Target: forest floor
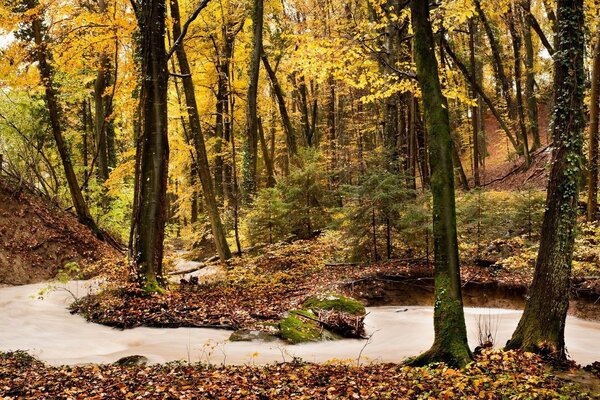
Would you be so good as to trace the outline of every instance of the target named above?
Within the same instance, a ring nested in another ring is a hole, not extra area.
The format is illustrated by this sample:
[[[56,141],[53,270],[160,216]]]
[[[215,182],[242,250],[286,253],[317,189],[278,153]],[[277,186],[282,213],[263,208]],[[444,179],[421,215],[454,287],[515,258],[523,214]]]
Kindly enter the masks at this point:
[[[410,305],[430,305],[433,301],[433,266],[425,259],[403,259],[367,264],[335,262],[340,251],[335,236],[325,233],[314,239],[279,243],[262,248],[256,253],[246,253],[227,262],[203,262],[198,267],[211,271],[210,275],[171,285],[165,293],[148,295],[125,281],[126,274],[122,273],[120,279],[112,278],[113,286],[102,292],[82,298],[72,305],[72,311],[81,314],[90,321],[120,328],[130,328],[140,326],[163,327],[222,327],[228,329],[248,328],[276,333],[276,324],[285,312],[298,307],[308,296],[320,294],[339,293],[363,300],[369,305],[401,304]],[[485,306],[509,308],[520,308],[532,278],[532,268],[495,265],[488,259],[484,267],[466,259],[462,268],[462,280],[467,296],[465,303],[470,306]],[[583,318],[600,320],[600,307],[593,305],[600,296],[600,278],[584,276],[588,271],[575,271],[572,297],[576,297],[574,314]],[[410,288],[406,298],[385,298],[390,285]],[[491,302],[498,296],[512,301],[499,304]],[[424,296],[417,297],[420,289]]]
[[[578,383],[560,378],[539,357],[529,353],[484,350],[475,361],[462,370],[453,369],[441,364],[420,368],[409,367],[398,364],[379,364],[359,365],[345,363],[317,364],[297,362],[259,366],[209,366],[200,364],[174,363],[145,366],[93,365],[50,367],[22,352],[0,353],[0,394],[1,398],[54,399],[123,399],[130,398],[159,399],[281,399],[286,398],[309,399],[505,399],[588,399],[599,398],[600,388],[597,382]]]
[[[61,209],[50,201],[35,194],[17,182],[12,182],[0,177],[0,284],[25,284],[39,282],[55,277],[58,271],[68,263],[75,263],[78,268],[84,268],[92,274],[95,268],[119,258],[118,252],[94,236],[88,228],[79,223],[74,215]]]

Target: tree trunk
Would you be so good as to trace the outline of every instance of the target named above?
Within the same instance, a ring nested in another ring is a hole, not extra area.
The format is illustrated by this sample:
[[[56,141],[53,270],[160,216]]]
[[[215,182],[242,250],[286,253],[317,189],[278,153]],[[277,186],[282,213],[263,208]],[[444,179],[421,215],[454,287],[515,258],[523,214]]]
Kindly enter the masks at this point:
[[[555,147],[547,194],[546,207],[542,226],[540,244],[534,277],[525,309],[517,328],[507,345],[508,349],[519,349],[547,354],[560,359],[566,359],[564,336],[565,321],[568,307],[571,269],[577,214],[577,204],[582,155],[584,117],[582,113],[584,80],[583,63],[584,44],[583,23],[583,0],[558,0],[558,27],[554,68],[554,82],[555,104],[553,119],[553,138]]]
[[[138,5],[137,16],[138,20],[141,82],[140,109],[140,127],[137,150],[138,165],[136,194],[134,200],[134,214],[131,234],[132,246],[133,264],[137,272],[140,285],[148,292],[160,291],[163,284],[162,270],[164,231],[166,219],[166,199],[169,153],[167,106],[167,85],[168,81],[167,56],[165,46],[165,0],[143,0]]]
[[[533,145],[532,150],[538,149],[541,145],[541,140],[539,132],[537,103],[534,89],[535,83],[534,58],[534,51],[531,32],[531,25],[526,15],[530,16],[531,0],[524,0],[522,3],[522,13],[527,14],[521,19],[523,30],[523,36],[525,51],[525,58],[524,60],[526,71],[525,95],[527,104],[528,132],[533,137]]]
[[[590,103],[589,110],[590,117],[589,130],[589,155],[588,178],[587,222],[592,222],[597,220],[598,203],[598,188],[599,156],[598,152],[599,130],[599,118],[600,106],[599,102],[600,90],[600,30],[597,35],[593,56]]]
[[[271,82],[277,101],[282,120],[282,124],[286,135],[286,142],[289,158],[294,159],[297,155],[297,148],[295,134],[287,109],[285,101],[285,96],[274,71],[270,65],[267,56],[263,54],[262,58],[263,64]]]
[[[108,133],[111,128],[111,124],[108,120],[111,107],[111,96],[105,92],[110,85],[111,75],[111,63],[109,55],[103,52],[99,55],[99,65],[94,86],[95,120],[96,145],[98,169],[98,178],[103,182],[108,179],[109,169]],[[98,0],[98,12],[101,16],[107,12],[107,0]],[[113,142],[114,140],[114,132],[113,134]]]
[[[63,167],[72,201],[79,221],[90,228],[99,239],[104,240],[105,238],[103,233],[97,226],[90,213],[77,180],[67,145],[64,140],[63,135],[62,119],[60,107],[58,101],[58,91],[55,86],[53,69],[48,60],[49,52],[43,37],[43,20],[41,15],[36,14],[31,23],[32,32],[35,46],[34,55],[38,63],[38,67],[45,92],[45,99],[48,111],[51,128]],[[33,3],[30,8],[34,8]]]
[[[258,128],[259,138],[263,155],[263,159],[265,164],[265,168],[267,173],[267,178],[266,187],[271,188],[275,186],[276,182],[274,175],[273,159],[271,159],[266,141],[261,117],[258,117]]]
[[[480,160],[479,149],[479,132],[478,107],[474,105],[471,109],[472,135],[473,140],[472,159],[473,182],[475,187],[479,187],[480,183],[479,160]],[[473,98],[478,98],[478,94],[475,87],[477,83],[477,68],[475,54],[475,39],[476,23],[472,17],[469,23],[470,28],[469,33],[469,43],[471,72],[471,94]]]
[[[257,157],[258,139],[257,98],[260,64],[263,47],[262,43],[263,29],[263,17],[264,7],[263,0],[254,0],[252,15],[253,25],[253,51],[252,49],[249,71],[249,80],[247,96],[246,123],[246,139],[244,148],[243,169],[243,179],[244,201],[248,203],[256,191]]]
[[[512,39],[512,43],[514,58],[514,73],[516,92],[516,102],[517,118],[520,135],[516,135],[520,138],[521,153],[525,156],[525,164],[528,168],[531,162],[529,151],[527,131],[525,124],[525,119],[522,94],[522,87],[521,78],[522,74],[521,69],[521,45],[522,39],[516,25],[516,11],[512,9],[511,10],[508,15],[508,21],[509,31]]]
[[[200,121],[191,70],[183,44],[180,44],[175,51],[180,69],[185,97],[188,118],[195,155],[196,170],[201,183],[207,210],[217,251],[220,259],[224,261],[232,257],[227,241],[224,228],[220,217],[212,180],[204,139],[201,128]],[[173,21],[173,34],[175,38],[181,36],[181,25],[179,7],[177,0],[170,0],[170,4]]]
[[[500,86],[500,91],[506,102],[508,113],[511,120],[515,119],[514,107],[512,97],[512,85],[505,72],[503,64],[500,46],[494,34],[491,26],[485,14],[482,9],[480,0],[474,0],[476,10],[480,17],[489,42],[493,60],[493,63],[492,63],[497,80]]]
[[[438,72],[438,65],[435,54],[435,45],[429,15],[428,1],[412,0],[410,4],[414,38],[415,58],[419,82],[421,89],[429,138],[431,170],[432,168],[431,186],[433,201],[434,249],[435,257],[435,297],[434,320],[435,340],[430,350],[413,360],[412,364],[419,365],[440,361],[453,366],[462,367],[472,360],[472,355],[468,347],[462,300],[456,226],[453,167],[452,162],[452,145],[447,100],[442,94]]]

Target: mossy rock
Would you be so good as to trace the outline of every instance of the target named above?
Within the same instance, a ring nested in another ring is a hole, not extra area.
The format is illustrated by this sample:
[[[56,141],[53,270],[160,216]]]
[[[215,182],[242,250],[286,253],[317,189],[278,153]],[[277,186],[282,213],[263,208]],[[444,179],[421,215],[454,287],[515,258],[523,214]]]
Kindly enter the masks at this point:
[[[328,293],[309,297],[302,305],[302,309],[309,310],[333,310],[359,316],[365,315],[366,311],[364,305],[357,300],[341,295],[333,293]]]
[[[342,337],[321,327],[317,321],[315,321],[316,315],[310,311],[300,310],[291,310],[279,322],[280,334],[282,338],[294,344],[308,342],[312,342],[324,340],[335,340],[340,339]]]

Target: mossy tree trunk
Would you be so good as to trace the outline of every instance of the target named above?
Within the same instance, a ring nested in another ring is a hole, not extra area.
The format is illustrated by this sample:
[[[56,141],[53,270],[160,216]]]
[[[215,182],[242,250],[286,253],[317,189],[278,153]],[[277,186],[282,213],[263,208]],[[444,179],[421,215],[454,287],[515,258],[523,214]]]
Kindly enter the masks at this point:
[[[134,212],[131,235],[132,245],[132,263],[137,272],[140,285],[149,292],[159,291],[163,283],[162,272],[164,230],[166,218],[166,198],[169,152],[167,129],[167,88],[168,76],[167,63],[168,59],[165,47],[165,0],[143,0],[136,4],[136,14],[138,22],[138,48],[140,53],[141,85],[140,108],[140,128],[137,146],[136,189],[134,199]]]
[[[565,359],[564,329],[569,300],[570,277],[577,213],[577,201],[581,169],[584,119],[582,114],[584,81],[583,62],[584,43],[583,24],[583,0],[558,0],[557,14],[558,29],[555,41],[556,47],[554,62],[554,90],[555,102],[553,120],[553,137],[555,149],[549,183],[539,251],[537,257],[534,277],[525,309],[517,328],[507,346],[508,350],[518,348],[528,351],[545,353],[557,358]]]
[[[429,15],[429,6],[427,1],[411,0],[412,23],[414,34],[414,45],[417,74],[421,89],[429,140],[431,171],[431,188],[433,200],[433,216],[435,267],[435,296],[434,319],[435,339],[432,348],[413,360],[412,364],[419,365],[441,361],[453,366],[462,367],[472,360],[472,355],[468,346],[461,291],[456,225],[452,154],[452,143],[447,102],[441,91],[434,45],[434,40]]]

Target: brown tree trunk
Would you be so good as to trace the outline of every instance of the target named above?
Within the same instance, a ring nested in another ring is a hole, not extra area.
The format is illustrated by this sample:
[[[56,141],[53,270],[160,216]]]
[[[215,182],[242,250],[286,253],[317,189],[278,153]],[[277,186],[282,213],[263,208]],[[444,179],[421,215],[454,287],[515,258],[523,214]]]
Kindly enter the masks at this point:
[[[533,139],[533,145],[532,150],[537,150],[541,145],[541,140],[539,132],[537,103],[534,90],[535,84],[534,57],[534,51],[531,32],[531,24],[526,16],[531,14],[531,0],[523,0],[522,4],[522,14],[525,14],[521,20],[521,24],[523,28],[523,34],[525,53],[524,64],[525,62],[526,73],[525,94],[527,106],[528,132]]]
[[[479,162],[480,158],[479,151],[479,140],[478,107],[474,105],[471,109],[472,135],[473,140],[472,159],[473,182],[475,187],[480,187],[480,179]],[[475,54],[475,37],[476,23],[472,17],[468,25],[470,26],[469,33],[469,43],[471,72],[471,94],[473,98],[477,98],[478,94],[475,87],[477,83],[477,68]]]
[[[136,192],[134,196],[134,212],[131,237],[132,243],[132,263],[137,272],[140,285],[148,292],[160,291],[163,285],[162,270],[164,233],[166,218],[166,197],[169,155],[167,105],[167,85],[168,81],[167,58],[165,46],[165,0],[143,0],[137,4],[136,16],[138,21],[141,80],[140,111],[140,127],[137,148]]]
[[[548,187],[546,204],[534,277],[522,317],[506,348],[513,349],[519,348],[528,351],[544,353],[560,359],[566,358],[564,335],[565,323],[569,301],[570,278],[577,214],[577,204],[582,156],[584,118],[582,113],[584,80],[583,62],[584,44],[583,24],[584,20],[583,0],[558,0],[558,27],[554,68],[555,111],[553,117],[553,138],[555,147]]]
[[[264,130],[262,122],[262,118],[258,117],[258,126],[259,138],[264,161],[267,174],[267,180],[266,185],[269,189],[275,186],[276,182],[274,175],[273,161],[270,156],[268,147],[265,138]]]
[[[263,64],[271,82],[277,101],[282,121],[282,123],[286,136],[286,142],[289,158],[294,159],[297,155],[297,148],[295,134],[287,109],[285,101],[285,96],[274,71],[272,68],[266,55],[263,54],[262,58]]]
[[[514,58],[514,73],[516,92],[516,107],[519,132],[521,151],[525,158],[525,164],[528,168],[531,162],[529,151],[527,131],[525,123],[525,119],[522,94],[522,86],[521,79],[522,75],[521,68],[521,45],[522,39],[520,34],[517,29],[516,20],[516,11],[511,9],[508,15],[508,21],[509,31],[512,39],[512,43]]]
[[[38,63],[38,67],[45,92],[45,99],[48,110],[49,117],[52,133],[60,156],[72,201],[79,221],[89,227],[99,239],[104,240],[104,234],[97,226],[90,213],[77,180],[74,170],[69,151],[63,137],[63,132],[61,111],[58,101],[58,91],[55,85],[53,69],[49,62],[48,58],[50,53],[43,36],[43,16],[36,14],[33,18],[31,24],[33,38],[35,46],[34,52],[34,56]],[[30,4],[30,8],[34,8],[34,4]]]
[[[598,180],[599,164],[598,143],[599,139],[600,87],[600,31],[597,36],[593,54],[592,79],[589,112],[590,116],[589,131],[589,155],[588,180],[587,222],[592,222],[597,220],[598,203]]]
[[[180,44],[175,50],[181,74],[187,109],[187,113],[192,141],[195,152],[196,171],[200,180],[208,214],[217,251],[220,259],[224,261],[232,257],[227,241],[224,228],[222,224],[215,195],[204,139],[201,128],[199,116],[191,70],[183,44]],[[173,21],[173,36],[178,38],[181,34],[181,25],[179,7],[177,0],[170,0],[170,4]]]
[[[246,121],[246,138],[243,157],[243,178],[244,202],[250,202],[252,197],[255,193],[257,188],[256,180],[257,168],[258,132],[257,98],[260,64],[263,47],[263,19],[264,7],[263,0],[254,0],[252,13],[253,29],[253,49],[251,55],[249,70],[249,80],[247,96]]]

